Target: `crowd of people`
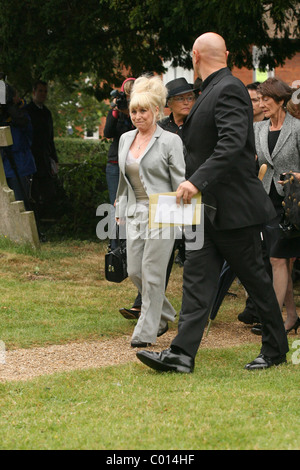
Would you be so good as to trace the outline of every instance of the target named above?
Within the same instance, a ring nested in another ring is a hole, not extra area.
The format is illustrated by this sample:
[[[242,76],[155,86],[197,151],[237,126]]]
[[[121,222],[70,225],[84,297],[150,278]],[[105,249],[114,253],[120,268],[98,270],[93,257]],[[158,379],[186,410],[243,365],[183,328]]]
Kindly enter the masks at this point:
[[[290,172],[300,181],[300,110],[292,99],[293,89],[278,78],[269,78],[263,83],[256,82],[246,86],[232,74],[227,66],[228,52],[223,38],[216,33],[206,33],[197,38],[193,46],[193,65],[197,80],[192,85],[181,76],[164,85],[160,77],[153,75],[127,78],[121,86],[122,99],[115,98],[106,120],[104,136],[112,140],[108,155],[106,175],[112,214],[116,225],[126,225],[127,266],[128,274],[137,290],[132,308],[122,307],[119,312],[127,319],[137,320],[131,339],[131,346],[138,349],[137,356],[144,364],[156,370],[189,373],[193,371],[195,359],[217,292],[220,273],[225,261],[249,294],[244,311],[237,316],[240,321],[252,325],[253,333],[261,335],[262,345],[259,355],[244,367],[249,370],[263,369],[286,362],[288,347],[287,335],[293,330],[297,333],[300,323],[294,299],[292,273],[294,261],[300,257],[300,237],[284,240],[280,226],[283,217],[284,175]],[[46,82],[38,81],[33,88],[32,101],[27,105],[14,88],[9,86],[9,101],[1,123],[12,128],[13,146],[1,150],[8,185],[14,190],[16,199],[24,200],[26,209],[35,211],[37,219],[50,212],[55,199],[54,177],[58,171],[58,159],[54,143],[52,115],[45,105],[48,90]],[[149,226],[149,196],[153,194],[175,192],[177,204],[188,204],[201,191],[204,208],[204,240],[202,248],[184,245],[184,234],[178,239],[176,226],[153,228]],[[140,349],[156,343],[156,338],[168,332],[169,323],[175,320],[176,312],[166,296],[166,290],[177,250],[183,266],[182,300],[177,333],[168,349],[159,353]],[[115,236],[111,234],[110,251],[117,247]],[[262,178],[258,177],[260,169],[265,166],[266,170]],[[283,306],[287,309],[285,322],[282,314]],[[165,114],[166,105],[170,110],[170,116]]]
[[[240,320],[254,325],[252,331],[262,336],[262,346],[259,356],[245,366],[248,370],[263,369],[286,362],[288,347],[287,334],[300,326],[293,295],[291,272],[293,261],[300,256],[300,238],[284,241],[279,226],[283,213],[283,182],[280,175],[291,171],[300,181],[300,123],[297,106],[291,110],[293,89],[277,78],[269,78],[263,83],[254,83],[245,87],[240,80],[233,76],[227,66],[228,52],[223,38],[215,33],[206,33],[195,40],[193,51],[193,66],[201,84],[200,89],[180,78],[171,81],[164,86],[161,78],[146,75],[134,80],[128,98],[128,116],[134,129],[125,131],[118,138],[118,150],[115,158],[119,168],[119,182],[115,197],[117,224],[126,223],[128,274],[139,293],[133,307],[119,309],[125,318],[137,320],[131,340],[131,347],[142,348],[155,343],[156,338],[168,331],[168,322],[175,320],[175,312],[164,294],[173,260],[175,235],[173,231],[167,240],[163,236],[163,229],[149,228],[149,194],[175,191],[178,203],[188,204],[201,191],[204,205],[204,246],[200,249],[185,249],[183,273],[183,293],[177,334],[168,349],[160,353],[139,349],[136,356],[147,366],[162,371],[193,372],[194,362],[217,290],[220,272],[225,259],[248,293],[247,307],[239,316]],[[259,169],[266,164],[266,172],[261,182],[258,177]],[[172,110],[170,116],[162,117],[165,104]],[[282,312],[283,304],[286,308],[287,316],[284,323]]]

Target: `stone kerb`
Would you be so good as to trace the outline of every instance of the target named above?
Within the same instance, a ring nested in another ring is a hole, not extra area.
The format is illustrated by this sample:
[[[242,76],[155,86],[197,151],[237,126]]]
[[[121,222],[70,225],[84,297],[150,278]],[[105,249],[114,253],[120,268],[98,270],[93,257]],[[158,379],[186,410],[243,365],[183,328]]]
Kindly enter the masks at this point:
[[[25,211],[24,202],[15,200],[14,192],[8,187],[3,166],[2,158],[0,156],[0,236],[6,237],[14,242],[22,244],[29,244],[35,248],[39,248],[40,244],[35,218],[33,211]],[[3,128],[0,128],[0,141],[3,147]],[[1,132],[2,134],[2,140],[1,137]]]

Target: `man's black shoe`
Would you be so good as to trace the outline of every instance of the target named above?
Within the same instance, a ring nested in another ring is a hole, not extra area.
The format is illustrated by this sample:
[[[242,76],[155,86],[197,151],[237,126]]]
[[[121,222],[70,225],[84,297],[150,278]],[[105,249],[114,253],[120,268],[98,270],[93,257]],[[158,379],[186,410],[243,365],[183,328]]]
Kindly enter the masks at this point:
[[[258,323],[259,321],[258,317],[254,315],[250,312],[245,309],[245,310],[238,315],[238,320],[248,325],[253,325],[254,323]]]
[[[275,365],[277,366],[283,363],[286,363],[286,355],[275,357],[277,358],[271,358],[266,356],[262,354],[260,354],[256,359],[249,363],[245,366],[245,369],[250,370],[260,370],[269,368]]]
[[[255,325],[251,328],[251,332],[256,335],[261,336],[262,334],[262,326],[261,324],[257,324]]]
[[[194,368],[194,359],[182,352],[173,352],[170,348],[159,353],[150,351],[140,351],[136,354],[139,360],[151,368],[158,371],[166,372],[170,371],[172,372],[189,373],[193,372]]]

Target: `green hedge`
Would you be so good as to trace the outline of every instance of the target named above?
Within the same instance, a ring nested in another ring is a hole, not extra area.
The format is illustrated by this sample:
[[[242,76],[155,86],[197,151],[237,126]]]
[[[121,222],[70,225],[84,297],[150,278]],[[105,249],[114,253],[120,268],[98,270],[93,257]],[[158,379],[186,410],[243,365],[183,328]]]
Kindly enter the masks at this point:
[[[94,157],[100,163],[105,164],[107,157],[108,149],[110,145],[110,141],[104,140],[85,140],[81,138],[55,138],[55,144],[60,163],[61,164],[65,164],[81,162],[86,159],[88,160]]]
[[[56,148],[59,160],[59,171],[57,179],[57,204],[56,223],[51,225],[50,231],[54,235],[62,235],[66,237],[87,238],[85,239],[96,238],[96,227],[99,220],[96,216],[96,210],[99,205],[109,201],[106,180],[105,170],[107,158],[107,154],[110,143],[106,141],[98,141],[70,138],[55,138]]]

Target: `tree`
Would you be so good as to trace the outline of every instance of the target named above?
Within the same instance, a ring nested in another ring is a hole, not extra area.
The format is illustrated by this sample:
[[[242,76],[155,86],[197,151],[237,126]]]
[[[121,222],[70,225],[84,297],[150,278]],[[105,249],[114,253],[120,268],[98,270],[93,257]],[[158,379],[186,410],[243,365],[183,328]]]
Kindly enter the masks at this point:
[[[29,90],[33,79],[59,80],[67,86],[83,73],[95,77],[93,91],[99,101],[108,96],[112,86],[120,85],[122,69],[129,70],[133,77],[147,71],[164,72],[163,61],[170,60],[189,69],[192,65],[190,52],[195,38],[205,31],[216,31],[225,38],[230,55],[231,65],[252,68],[251,44],[265,50],[260,59],[260,67],[283,65],[286,58],[290,58],[300,49],[299,32],[300,28],[299,13],[299,2],[292,0],[179,0],[171,2],[167,0],[73,0],[20,0],[16,2],[0,0],[0,68],[8,75],[8,79],[24,91]],[[273,23],[274,31],[269,27]]]
[[[63,136],[82,137],[85,131],[95,132],[99,124],[102,117],[107,115],[110,106],[103,101],[99,102],[95,97],[93,93],[93,86],[88,87],[91,83],[91,79],[81,75],[79,80],[74,81],[72,87],[71,85],[67,88],[59,81],[49,83],[49,94],[47,104],[52,111],[54,130],[55,135]],[[71,129],[71,135],[69,132]]]

